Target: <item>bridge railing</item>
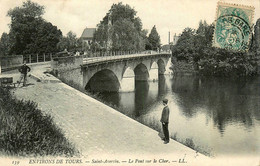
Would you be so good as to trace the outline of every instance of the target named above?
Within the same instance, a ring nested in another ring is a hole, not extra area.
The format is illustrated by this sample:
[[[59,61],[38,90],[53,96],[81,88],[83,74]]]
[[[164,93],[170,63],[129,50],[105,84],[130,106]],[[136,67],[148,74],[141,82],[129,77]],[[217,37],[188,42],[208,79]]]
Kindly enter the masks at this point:
[[[158,51],[148,50],[144,51],[100,51],[94,52],[88,51],[90,52],[84,52],[83,57],[84,58],[98,57],[113,56],[127,55],[134,54],[147,54],[158,53]],[[166,52],[164,53],[168,53],[170,52]],[[159,52],[162,53],[162,51]]]
[[[26,61],[27,64],[35,64],[44,62],[48,62],[52,60],[52,56],[56,53],[44,53],[42,54],[34,54],[16,55],[12,55],[0,57],[0,74],[2,70],[3,71],[6,71],[15,69],[19,67],[24,63],[22,62]]]
[[[44,62],[51,61],[53,56],[55,53],[54,54],[52,53],[44,53],[42,54],[29,54],[23,55],[23,60],[24,60],[28,63],[35,63]]]
[[[165,53],[170,54],[170,52],[160,52],[152,51],[148,50],[150,51],[131,52],[125,52],[113,53],[102,54],[102,56],[95,56],[95,54],[91,56],[83,56],[83,63],[92,63],[104,61],[119,59],[123,59],[128,58],[138,57],[150,55],[159,54]]]
[[[81,56],[83,56],[83,63],[94,63],[100,61],[104,61],[116,59],[120,59],[133,57],[142,56],[146,56],[150,54],[163,53],[170,53],[168,52],[158,52],[150,50],[146,50],[148,51],[111,51],[103,52],[105,51],[95,52],[88,52],[80,55]],[[25,61],[29,64],[34,63],[38,63],[52,61],[52,59],[56,57],[56,53],[44,53],[40,54],[35,53],[35,54],[16,55],[10,56],[0,57],[0,66],[1,66],[0,70],[6,70],[15,68],[19,66]],[[70,56],[77,56],[80,54],[74,53],[76,54],[70,54]]]

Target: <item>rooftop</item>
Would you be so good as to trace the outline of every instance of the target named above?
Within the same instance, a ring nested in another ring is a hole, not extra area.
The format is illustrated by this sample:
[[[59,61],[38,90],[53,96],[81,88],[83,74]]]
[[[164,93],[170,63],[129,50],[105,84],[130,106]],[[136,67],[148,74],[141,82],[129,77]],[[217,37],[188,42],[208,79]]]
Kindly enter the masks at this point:
[[[95,30],[97,29],[94,28],[85,28],[81,36],[81,38],[93,38]]]

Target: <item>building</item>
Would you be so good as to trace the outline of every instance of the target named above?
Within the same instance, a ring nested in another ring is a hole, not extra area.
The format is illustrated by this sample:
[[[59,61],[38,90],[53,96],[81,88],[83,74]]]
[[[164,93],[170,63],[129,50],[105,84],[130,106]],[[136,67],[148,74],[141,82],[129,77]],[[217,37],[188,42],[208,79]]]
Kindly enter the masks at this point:
[[[173,40],[172,45],[176,45],[178,40],[180,36],[179,34],[177,37],[176,32],[173,37]]]
[[[88,28],[86,27],[83,32],[80,38],[84,40],[82,41],[88,42],[86,43],[91,44],[93,40],[94,34],[96,30],[95,28]]]
[[[179,34],[177,37],[176,32],[173,37],[173,41],[171,43],[170,38],[171,38],[170,35],[170,31],[169,33],[169,42],[168,40],[169,43],[164,45],[161,47],[162,51],[170,52],[173,45],[176,45],[178,40],[180,36]]]

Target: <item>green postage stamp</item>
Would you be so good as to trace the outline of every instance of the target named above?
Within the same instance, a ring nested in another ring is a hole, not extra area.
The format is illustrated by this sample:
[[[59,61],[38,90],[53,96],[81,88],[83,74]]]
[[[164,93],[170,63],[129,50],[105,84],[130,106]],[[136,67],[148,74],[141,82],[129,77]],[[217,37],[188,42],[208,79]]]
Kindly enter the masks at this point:
[[[249,43],[251,39],[252,25],[254,14],[254,7],[241,5],[222,3],[224,2],[218,2],[218,5],[216,15],[215,29],[214,33],[213,42],[213,46],[216,47],[236,50],[239,51],[247,51],[249,47]]]

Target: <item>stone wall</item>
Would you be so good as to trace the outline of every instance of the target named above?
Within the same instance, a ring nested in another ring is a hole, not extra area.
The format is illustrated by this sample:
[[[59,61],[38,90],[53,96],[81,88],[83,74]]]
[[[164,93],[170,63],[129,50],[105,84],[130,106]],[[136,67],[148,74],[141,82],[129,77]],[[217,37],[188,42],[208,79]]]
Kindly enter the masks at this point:
[[[79,90],[85,90],[85,88],[83,84],[83,74],[81,70],[81,68],[77,68],[73,69],[69,71],[65,71],[58,73],[57,77],[63,82]]]
[[[69,56],[67,57],[59,57],[53,58],[52,63],[51,65],[52,69],[61,71],[62,70],[70,70],[78,67],[83,64],[83,57],[81,56]]]
[[[71,56],[67,57],[64,57],[54,58],[51,65],[53,74],[64,82],[68,84],[78,88],[79,89],[83,89],[83,73],[81,70],[81,66],[83,63],[83,57],[81,56]]]
[[[0,57],[1,67],[2,70],[5,70],[9,68],[14,68],[23,64],[23,56],[21,55],[15,55],[17,56],[2,57]]]

